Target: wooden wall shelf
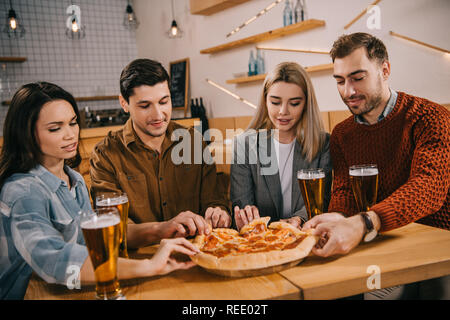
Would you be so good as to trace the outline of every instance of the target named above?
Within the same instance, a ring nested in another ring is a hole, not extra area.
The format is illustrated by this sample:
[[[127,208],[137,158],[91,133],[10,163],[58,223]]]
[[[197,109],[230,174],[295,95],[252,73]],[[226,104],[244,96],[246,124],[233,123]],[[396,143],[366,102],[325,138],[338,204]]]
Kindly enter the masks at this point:
[[[314,19],[310,19],[305,21],[294,24],[252,36],[224,44],[209,48],[201,50],[200,53],[203,54],[210,54],[231,49],[250,44],[258,43],[264,41],[270,40],[289,35],[301,32],[320,27],[325,25],[325,21],[321,20]]]
[[[15,62],[19,63],[24,62],[28,59],[25,57],[15,57],[3,56],[1,57],[0,58],[0,62]]]
[[[75,97],[75,100],[79,102],[90,101],[96,101],[113,100],[117,100],[119,96],[115,95],[110,95],[112,96],[98,96],[80,97]],[[4,100],[1,104],[5,106],[10,104],[12,102],[9,100],[5,101]]]
[[[233,7],[242,3],[250,1],[251,0],[190,0],[190,13],[198,15],[206,15],[208,16],[223,10]]]
[[[258,81],[262,81],[266,78],[266,74],[260,74],[253,76],[243,77],[227,80],[226,83],[231,84],[240,84],[254,82]],[[331,70],[333,69],[333,65],[334,64],[330,63],[328,64],[324,64],[307,67],[305,67],[305,70],[309,73],[317,72],[322,71]]]

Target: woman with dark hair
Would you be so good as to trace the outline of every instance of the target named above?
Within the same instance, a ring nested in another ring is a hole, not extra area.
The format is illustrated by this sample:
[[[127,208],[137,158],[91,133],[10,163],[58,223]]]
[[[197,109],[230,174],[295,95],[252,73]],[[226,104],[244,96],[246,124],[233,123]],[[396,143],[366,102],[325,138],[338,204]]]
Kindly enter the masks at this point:
[[[13,98],[5,122],[3,135],[4,141],[0,161],[0,299],[22,299],[26,291],[32,271],[49,283],[67,284],[66,279],[73,274],[68,268],[78,267],[80,271],[80,279],[82,283],[95,281],[93,266],[88,255],[80,225],[80,212],[92,210],[90,200],[85,183],[81,175],[71,168],[77,167],[81,160],[78,150],[80,120],[77,105],[72,95],[54,84],[43,82],[26,84],[18,90]],[[165,274],[177,269],[191,267],[194,262],[178,262],[169,257],[174,250],[190,255],[197,253],[197,249],[184,238],[162,240],[160,248],[152,259],[138,260],[118,258],[118,278],[123,279]]]

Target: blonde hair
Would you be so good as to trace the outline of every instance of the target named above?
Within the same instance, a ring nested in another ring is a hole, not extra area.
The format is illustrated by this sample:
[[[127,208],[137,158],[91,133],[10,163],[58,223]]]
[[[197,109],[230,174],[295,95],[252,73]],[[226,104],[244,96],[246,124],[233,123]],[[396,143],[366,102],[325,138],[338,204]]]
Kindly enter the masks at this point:
[[[266,102],[268,92],[271,86],[277,82],[284,82],[296,84],[303,90],[306,98],[305,105],[301,116],[297,124],[296,133],[296,139],[302,146],[302,153],[310,163],[315,157],[322,147],[325,139],[324,128],[313,87],[310,78],[304,69],[299,64],[292,62],[284,62],[277,65],[266,77],[264,83],[259,105],[255,115],[251,121],[248,128],[256,130],[265,129],[270,130],[275,128],[269,117]]]

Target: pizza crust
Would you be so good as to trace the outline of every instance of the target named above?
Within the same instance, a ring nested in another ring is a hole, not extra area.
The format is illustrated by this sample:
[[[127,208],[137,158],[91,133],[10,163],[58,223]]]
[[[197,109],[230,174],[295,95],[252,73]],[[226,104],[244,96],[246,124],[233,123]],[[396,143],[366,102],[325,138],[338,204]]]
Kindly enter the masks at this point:
[[[307,257],[317,241],[317,237],[309,235],[298,246],[292,249],[250,253],[243,255],[231,255],[220,258],[207,253],[201,252],[191,257],[192,260],[202,267],[209,269],[234,270],[246,270],[263,268],[278,265],[297,260]]]

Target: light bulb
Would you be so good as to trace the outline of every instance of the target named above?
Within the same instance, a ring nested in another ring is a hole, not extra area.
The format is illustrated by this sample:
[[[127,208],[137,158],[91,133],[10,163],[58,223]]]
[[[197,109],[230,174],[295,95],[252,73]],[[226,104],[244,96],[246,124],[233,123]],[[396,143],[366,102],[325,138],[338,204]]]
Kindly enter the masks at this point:
[[[132,4],[128,4],[126,8],[124,19],[124,21],[123,23],[126,28],[131,29],[137,29],[139,22],[135,14],[131,5]]]
[[[172,26],[171,28],[171,32],[172,36],[176,36],[178,32],[178,30],[176,26]]]
[[[16,12],[11,8],[8,13],[8,15],[5,28],[3,30],[8,36],[10,38],[21,38],[25,34],[25,30],[21,22],[19,17],[17,17]]]
[[[170,39],[171,38],[177,38],[182,37],[182,31],[178,26],[175,20],[173,20],[170,28],[167,33]]]
[[[11,29],[14,30],[17,28],[17,22],[15,18],[10,18],[9,23]]]
[[[77,23],[75,19],[73,19],[72,24],[72,31],[74,32],[78,32],[79,28]]]

